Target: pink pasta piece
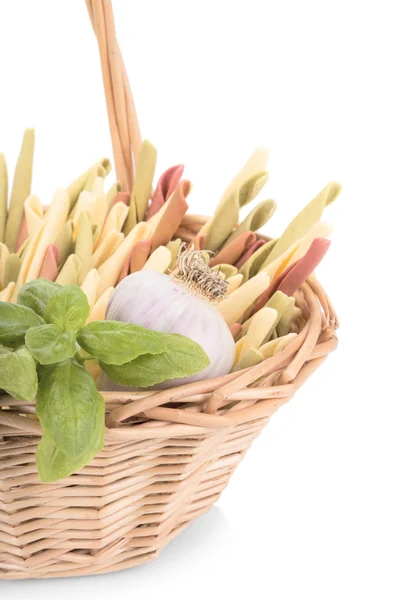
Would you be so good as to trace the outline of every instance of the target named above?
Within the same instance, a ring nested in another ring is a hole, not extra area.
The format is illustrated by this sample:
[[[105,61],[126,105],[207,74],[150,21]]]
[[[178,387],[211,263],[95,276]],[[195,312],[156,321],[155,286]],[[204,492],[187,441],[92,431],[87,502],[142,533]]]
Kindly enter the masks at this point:
[[[215,255],[210,261],[210,267],[221,264],[228,264],[235,265],[242,255],[256,240],[256,234],[250,231],[248,232],[244,232],[234,239]]]
[[[239,323],[235,323],[231,325],[230,324],[229,329],[233,338],[236,338],[240,333],[242,329],[242,325]]]
[[[152,240],[152,251],[153,251],[162,245],[166,245],[171,240],[178,228],[184,216],[188,209],[188,204],[186,200],[191,188],[191,183],[187,180],[181,180],[175,190],[169,199],[153,235]]]
[[[248,248],[240,258],[235,265],[236,269],[240,269],[252,255],[253,254],[261,247],[267,243],[263,240],[257,240]]]
[[[141,240],[135,244],[132,250],[130,257],[130,274],[141,270],[147,261],[150,255],[151,251],[151,247],[152,243],[151,240]]]
[[[149,207],[147,211],[145,221],[149,220],[153,215],[157,213],[175,190],[182,176],[184,169],[184,165],[177,165],[169,168],[162,174],[158,182]]]
[[[205,248],[205,236],[203,235],[199,235],[195,237],[193,241],[194,248],[197,250],[204,250]]]
[[[27,222],[25,215],[24,217],[17,237],[16,246],[16,251],[18,251],[27,238],[28,237],[28,233]]]
[[[38,278],[43,278],[54,282],[57,277],[58,273],[58,266],[60,258],[60,251],[54,244],[48,245]]]
[[[302,258],[297,261],[283,279],[279,285],[278,290],[291,297],[307,279],[312,273],[324,257],[330,245],[330,240],[323,238],[315,238],[307,252]]]

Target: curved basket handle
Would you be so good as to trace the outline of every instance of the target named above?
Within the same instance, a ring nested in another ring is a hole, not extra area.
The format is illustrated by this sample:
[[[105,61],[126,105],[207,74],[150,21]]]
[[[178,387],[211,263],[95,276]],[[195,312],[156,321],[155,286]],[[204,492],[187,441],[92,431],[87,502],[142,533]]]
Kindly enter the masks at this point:
[[[98,43],[111,138],[117,177],[124,191],[131,193],[133,187],[135,175],[135,168],[142,144],[142,140],[135,107],[124,63],[116,37],[115,26],[111,0],[85,0],[91,21]]]

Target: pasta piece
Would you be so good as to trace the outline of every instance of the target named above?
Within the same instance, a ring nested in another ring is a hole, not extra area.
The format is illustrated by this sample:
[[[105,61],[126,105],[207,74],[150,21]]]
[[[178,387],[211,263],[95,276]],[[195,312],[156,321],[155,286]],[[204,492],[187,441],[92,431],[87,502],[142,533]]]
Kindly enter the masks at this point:
[[[278,314],[276,310],[270,307],[267,307],[256,313],[248,329],[247,335],[243,338],[245,341],[242,346],[240,357],[243,357],[250,348],[258,349],[269,334],[273,327],[275,326]]]
[[[273,215],[276,209],[276,202],[273,200],[265,200],[256,206],[229,236],[223,246],[224,247],[243,233],[250,231],[256,232],[266,224]]]
[[[247,249],[256,241],[256,233],[248,231],[243,233],[230,242],[210,260],[210,266],[212,267],[219,264],[231,264],[237,266],[236,263]]]
[[[89,271],[84,280],[81,286],[82,291],[84,291],[87,297],[89,305],[92,309],[96,301],[97,295],[97,288],[100,278],[96,268]]]
[[[24,206],[25,218],[26,218],[28,234],[29,236],[33,236],[36,232],[43,222],[44,217],[42,204],[39,197],[35,195],[30,195],[25,201]]]
[[[265,359],[269,358],[278,352],[282,350],[296,337],[297,333],[289,333],[283,337],[272,340],[268,342],[259,348],[259,350],[263,357]]]
[[[92,268],[97,268],[106,260],[113,254],[120,245],[124,239],[124,235],[114,229],[109,231],[105,238],[98,244],[96,249],[93,254],[91,262]]]
[[[184,169],[184,165],[176,165],[166,170],[161,176],[158,182],[149,207],[146,214],[146,221],[147,221],[158,212],[168,199],[176,188],[182,176]]]
[[[149,270],[156,271],[160,273],[164,273],[168,268],[170,264],[171,260],[171,252],[164,246],[159,246],[150,256],[142,270]]]
[[[33,129],[26,129],[24,135],[22,145],[15,170],[13,185],[11,194],[4,240],[6,244],[11,252],[15,252],[18,233],[20,229],[24,214],[24,202],[31,192],[32,173],[35,137]]]
[[[113,231],[121,232],[124,223],[129,211],[128,207],[122,202],[117,202],[112,208],[109,213],[107,217],[97,245],[100,245],[106,237],[110,231],[115,230]]]
[[[188,204],[186,199],[190,192],[191,188],[191,183],[187,180],[182,180],[166,203],[156,216],[161,215],[152,233],[152,249],[153,251],[160,246],[164,246],[171,240],[178,228],[184,216],[188,209]],[[148,221],[150,226],[151,221]]]
[[[80,261],[80,269],[78,275],[78,285],[82,285],[85,278],[91,268],[93,248],[92,229],[92,223],[90,214],[86,211],[82,211],[80,214],[78,226],[78,233],[75,244],[75,253]]]
[[[5,233],[8,208],[7,210],[8,198],[8,177],[7,166],[6,161],[4,155],[0,152],[0,243],[3,243],[5,238]]]
[[[135,183],[132,194],[128,217],[125,223],[124,230],[126,236],[137,223],[143,221],[145,217],[151,193],[157,158],[157,152],[154,146],[148,140],[144,140],[140,152],[137,166]]]
[[[269,277],[266,273],[262,272],[241,286],[224,300],[217,305],[216,310],[221,313],[228,325],[238,322],[243,314],[262,293],[268,286],[269,282]]]
[[[241,284],[243,279],[243,275],[242,275],[238,273],[238,274],[232,276],[227,279],[228,285],[227,290],[227,294],[229,295],[230,294],[240,287]]]
[[[89,316],[87,323],[94,321],[101,320],[105,319],[108,303],[114,290],[114,287],[109,287],[111,288],[106,289],[98,299],[91,310]]]
[[[148,238],[149,234],[148,227],[146,223],[143,222],[136,225],[116,250],[113,255],[108,258],[99,268],[100,279],[98,292],[99,296],[109,288],[114,286],[118,280],[119,275],[121,271],[126,258],[130,253],[135,243],[143,239]]]
[[[6,288],[0,292],[0,301],[7,302],[11,302],[15,291],[16,283],[14,282],[10,282]]]
[[[59,189],[56,193],[49,208],[42,232],[29,268],[23,283],[37,278],[48,246],[53,243],[65,224],[67,218],[69,207],[69,201],[68,196],[65,190]]]
[[[76,285],[78,282],[78,277],[81,265],[81,261],[75,254],[71,254],[67,259],[58,276],[55,282],[61,285],[74,284]]]
[[[89,177],[93,172],[96,167],[101,166],[105,171],[107,175],[111,169],[111,163],[107,158],[103,158],[96,163],[81,175],[67,187],[67,193],[69,198],[70,206],[70,210],[73,209],[82,191],[83,191]]]
[[[59,265],[62,266],[67,258],[73,251],[74,246],[73,235],[73,224],[72,220],[68,220],[64,225],[54,241],[54,245],[58,248],[59,252]]]
[[[337,197],[341,190],[341,186],[335,182],[331,182],[298,214],[288,226],[278,241],[268,258],[265,266],[267,266],[279,257],[304,236],[306,235],[314,224],[320,221],[324,208],[333,202]]]
[[[39,278],[47,279],[51,281],[55,281],[58,275],[58,267],[60,259],[60,253],[57,247],[53,244],[48,246],[41,268],[39,275]]]
[[[254,366],[260,363],[264,360],[262,353],[255,348],[251,347],[246,351],[244,355],[241,356],[238,362],[234,367],[234,371],[240,371],[240,370]]]
[[[119,182],[115,182],[108,191],[106,195],[108,200],[109,210],[113,206],[116,200],[116,198],[119,192],[121,192],[122,188],[121,184]]]

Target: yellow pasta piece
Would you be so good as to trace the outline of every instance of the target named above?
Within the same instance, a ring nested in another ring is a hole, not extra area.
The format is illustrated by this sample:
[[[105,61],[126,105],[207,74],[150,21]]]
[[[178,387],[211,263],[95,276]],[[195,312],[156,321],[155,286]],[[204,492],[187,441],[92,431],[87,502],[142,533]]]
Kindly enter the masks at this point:
[[[82,291],[84,291],[87,297],[90,307],[94,306],[96,301],[97,293],[97,288],[99,281],[100,277],[97,271],[98,270],[94,268],[89,271],[84,280],[81,286]]]
[[[257,312],[251,322],[246,336],[242,338],[245,341],[242,347],[240,358],[242,358],[250,348],[258,349],[275,324],[278,314],[276,310],[272,308],[266,307]]]
[[[5,242],[11,252],[15,251],[18,234],[20,229],[24,214],[24,202],[31,192],[32,173],[35,135],[33,129],[27,129],[24,134],[22,146],[15,169],[13,185],[11,194],[5,233]]]
[[[102,242],[98,244],[96,249],[92,257],[92,267],[97,268],[106,260],[111,256],[120,245],[124,239],[123,233],[118,232],[115,230],[110,230],[107,235]]]
[[[148,228],[145,222],[141,222],[135,226],[114,253],[99,268],[100,280],[98,288],[98,294],[99,296],[109,288],[115,285],[117,281],[125,260],[130,253],[134,244],[143,239],[147,239],[148,233]]]
[[[9,256],[9,251],[6,245],[5,244],[0,242],[0,287],[2,287],[2,282],[4,281],[5,267],[7,260]]]
[[[174,269],[176,265],[176,261],[182,242],[182,240],[178,238],[178,239],[174,240],[170,242],[166,246],[171,253],[171,262],[168,269],[172,270]]]
[[[92,218],[95,210],[96,199],[96,195],[92,192],[91,192],[85,190],[81,192],[76,205],[76,209],[73,216],[74,232],[74,239],[76,239],[78,231],[80,215],[84,211],[88,212]]]
[[[81,192],[82,192],[89,177],[95,168],[102,165],[107,175],[111,169],[111,163],[107,158],[103,158],[94,165],[87,170],[68,186],[67,191],[70,201],[70,211],[74,207],[76,203]]]
[[[44,228],[28,271],[26,275],[24,283],[31,280],[36,279],[39,275],[45,254],[48,246],[52,244],[62,229],[67,219],[69,207],[69,200],[68,195],[65,190],[59,189],[56,193],[50,206]]]
[[[296,337],[297,333],[290,333],[282,337],[277,338],[268,342],[259,348],[259,350],[262,355],[264,359],[266,359],[274,355],[278,352],[282,350]]]
[[[0,243],[4,242],[7,217],[8,191],[8,177],[7,166],[6,161],[4,155],[0,152]]]
[[[78,281],[78,277],[81,265],[81,261],[75,254],[71,254],[67,259],[58,276],[55,282],[61,285],[74,284],[76,285]]]
[[[11,302],[12,300],[16,285],[16,283],[14,282],[10,282],[6,288],[2,291],[0,293],[0,301],[7,302]]]
[[[228,284],[227,291],[228,296],[230,294],[240,287],[241,284],[243,279],[243,275],[239,273],[230,277],[226,280]]]
[[[164,273],[168,268],[171,262],[171,253],[169,249],[164,246],[160,246],[152,253],[147,261],[144,266],[142,270],[149,270],[156,271],[160,273]]]
[[[270,279],[267,273],[261,272],[241,286],[235,291],[228,296],[228,298],[219,303],[216,308],[224,318],[228,325],[238,322],[240,318],[249,307],[265,290],[268,286]]]
[[[235,351],[234,366],[237,364],[240,358],[241,352],[246,339],[246,336],[244,336],[235,343]]]
[[[99,298],[94,305],[90,312],[89,317],[87,322],[90,322],[98,320],[104,320],[106,315],[107,306],[112,294],[115,288],[111,286],[103,292]]]
[[[41,225],[44,219],[42,203],[39,197],[35,195],[30,195],[25,201],[24,206],[25,218],[26,218],[28,234],[29,236],[33,236]]]
[[[248,368],[260,363],[264,360],[262,353],[255,348],[251,347],[241,356],[238,362],[234,367],[234,371],[239,371],[243,369]]]
[[[17,300],[16,299],[17,293],[20,288],[27,280],[27,276],[43,233],[46,225],[44,221],[30,240],[23,258],[17,282],[13,294],[13,301]]]
[[[97,245],[101,244],[111,230],[116,230],[114,231],[120,232],[127,217],[129,210],[127,206],[122,202],[117,202],[112,208],[109,213],[105,221],[104,226]]]
[[[80,260],[80,268],[78,276],[78,284],[81,285],[91,268],[92,257],[93,249],[92,228],[91,215],[86,211],[81,211],[78,224],[78,233],[75,244],[75,254]]]

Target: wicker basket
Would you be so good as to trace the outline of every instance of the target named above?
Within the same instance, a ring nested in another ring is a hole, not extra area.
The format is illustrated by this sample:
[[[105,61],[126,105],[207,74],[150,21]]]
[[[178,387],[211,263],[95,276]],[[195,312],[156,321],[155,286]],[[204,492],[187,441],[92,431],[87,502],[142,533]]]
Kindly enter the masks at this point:
[[[295,392],[336,347],[337,320],[332,304],[313,275],[296,295],[296,303],[302,310],[298,334],[284,350],[255,367],[212,380],[202,381],[161,392],[104,392],[106,403],[106,443],[104,449],[91,463],[77,474],[57,483],[45,484],[40,482],[35,466],[35,453],[42,432],[38,420],[29,416],[34,412],[33,405],[0,395],[0,578],[15,579],[86,575],[120,570],[151,560],[196,517],[206,512],[217,500],[246,451],[274,412],[291,398]],[[128,82],[116,38],[110,0],[88,0],[89,13],[98,39],[117,174],[126,189],[130,189],[134,170],[134,159],[141,140]]]

